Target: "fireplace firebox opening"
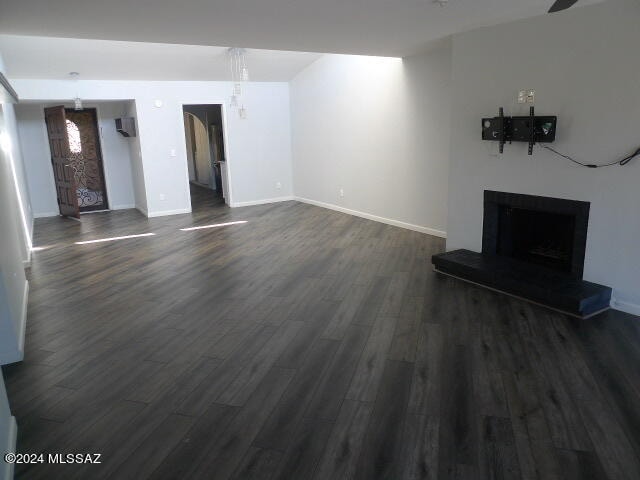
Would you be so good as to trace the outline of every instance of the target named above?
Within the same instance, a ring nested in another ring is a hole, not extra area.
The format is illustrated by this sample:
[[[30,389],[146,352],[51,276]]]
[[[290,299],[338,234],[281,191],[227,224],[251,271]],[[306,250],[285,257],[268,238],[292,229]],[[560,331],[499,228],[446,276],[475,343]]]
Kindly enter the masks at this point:
[[[483,253],[510,257],[521,261],[546,267],[581,280],[583,273],[590,203],[586,202],[502,192],[485,191],[485,203],[483,233]]]

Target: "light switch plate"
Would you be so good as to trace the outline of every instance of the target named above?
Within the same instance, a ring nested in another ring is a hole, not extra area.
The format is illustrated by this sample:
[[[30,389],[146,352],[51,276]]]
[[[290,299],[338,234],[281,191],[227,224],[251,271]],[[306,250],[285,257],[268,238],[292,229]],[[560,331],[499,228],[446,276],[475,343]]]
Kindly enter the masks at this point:
[[[517,100],[519,104],[530,103],[532,104],[535,103],[535,90],[528,89],[526,90],[520,90],[518,93],[518,98]]]

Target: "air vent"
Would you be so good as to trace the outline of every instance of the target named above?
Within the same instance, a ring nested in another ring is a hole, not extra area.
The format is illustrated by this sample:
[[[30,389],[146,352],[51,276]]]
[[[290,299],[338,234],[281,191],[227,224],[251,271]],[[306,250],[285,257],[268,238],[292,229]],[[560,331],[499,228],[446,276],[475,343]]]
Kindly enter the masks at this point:
[[[125,137],[136,137],[135,120],[133,117],[124,117],[115,119],[115,122],[117,131]]]

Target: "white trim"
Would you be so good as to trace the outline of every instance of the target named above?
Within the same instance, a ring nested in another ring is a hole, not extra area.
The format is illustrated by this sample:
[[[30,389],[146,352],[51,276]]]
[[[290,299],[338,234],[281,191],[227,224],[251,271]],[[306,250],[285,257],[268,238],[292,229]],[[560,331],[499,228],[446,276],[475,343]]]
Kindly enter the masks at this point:
[[[16,453],[17,435],[17,423],[15,417],[11,416],[9,420],[9,426],[7,434],[7,442],[8,452],[1,452],[2,454],[11,452],[12,453]],[[3,461],[0,461],[0,464],[4,464],[4,469],[0,471],[0,480],[10,480],[14,478],[14,466],[13,462],[8,464]]]
[[[23,295],[22,309],[19,326],[18,337],[19,350],[20,360],[22,360],[24,356],[24,348],[26,328],[27,318],[28,299],[29,293],[29,282],[25,280]]]
[[[187,102],[181,101],[179,112],[179,124],[183,126],[182,130],[183,134],[178,136],[178,146],[182,145],[185,153],[185,161],[189,162],[187,151],[187,147],[186,132],[184,128],[184,113],[190,113],[184,111],[184,107],[188,105],[193,105],[220,106],[221,110],[222,130],[223,144],[225,163],[227,182],[227,186],[223,185],[224,199],[227,205],[232,206],[233,192],[232,194],[231,168],[228,163],[229,159],[228,136],[229,125],[227,118],[227,107],[225,101],[213,101],[215,102],[206,101],[202,103],[195,102]],[[189,185],[190,182],[188,165],[185,163],[186,180],[187,184],[187,190],[189,197],[189,202],[191,201]],[[210,142],[211,140],[209,128],[205,125]]]
[[[31,226],[29,242],[29,248],[32,248],[33,244],[34,231],[35,227],[35,217],[34,217],[32,212],[31,211],[31,204],[28,206],[30,207],[31,217]],[[29,198],[29,202],[31,202],[30,196]]]
[[[134,204],[124,204],[122,205],[116,205],[111,207],[110,210],[117,210],[132,209],[136,208],[136,205]]]
[[[46,218],[58,216],[60,215],[59,212],[44,212],[40,213],[34,213],[33,217],[35,218],[33,219],[40,218]]]
[[[27,247],[27,257],[24,261],[23,259],[23,266],[24,268],[28,268],[31,266],[32,254],[31,248]]]
[[[158,217],[165,216],[183,214],[187,214],[192,212],[191,208],[187,208],[185,209],[181,209],[162,211],[149,212],[146,214],[148,218]]]
[[[228,121],[227,106],[224,102],[219,105],[221,105],[221,110],[222,132],[224,156],[224,164],[227,182],[222,185],[225,203],[230,206],[233,202],[233,193],[231,169],[229,162],[230,154],[230,150],[228,147],[228,133],[230,125]]]
[[[640,316],[640,304],[636,304],[631,302],[622,301],[612,296],[611,303],[611,308],[627,313]]]
[[[294,200],[324,208],[333,210],[355,216],[390,225],[427,234],[442,238],[446,238],[446,232],[428,227],[416,225],[367,213],[349,209],[336,205],[317,201],[305,198],[294,196]]]
[[[106,124],[109,119],[103,118],[101,111],[101,106],[99,102],[94,103],[90,102],[84,105],[85,109],[95,109],[95,127],[97,130],[97,134],[100,151],[102,172],[106,197],[106,203],[104,211],[108,211],[112,209],[110,205],[111,200],[110,197],[110,192],[112,189],[112,181],[110,169],[107,165],[105,149],[105,145],[101,123]]]
[[[240,207],[259,205],[289,201],[295,200],[294,196],[282,196],[284,197],[279,197],[267,199],[258,200],[241,202],[231,202],[229,206],[233,208]]]
[[[148,211],[144,208],[140,206],[137,205],[133,208],[135,208],[146,217],[149,217]]]

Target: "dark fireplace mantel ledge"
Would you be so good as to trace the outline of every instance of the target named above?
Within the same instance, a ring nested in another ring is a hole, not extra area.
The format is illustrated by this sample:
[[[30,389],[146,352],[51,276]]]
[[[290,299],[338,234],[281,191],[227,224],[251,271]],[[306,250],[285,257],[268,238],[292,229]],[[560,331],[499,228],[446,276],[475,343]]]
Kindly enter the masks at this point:
[[[611,288],[579,279],[561,272],[512,258],[474,252],[462,249],[434,255],[432,261],[436,271],[540,304],[576,317],[587,318],[609,308],[611,297]]]

